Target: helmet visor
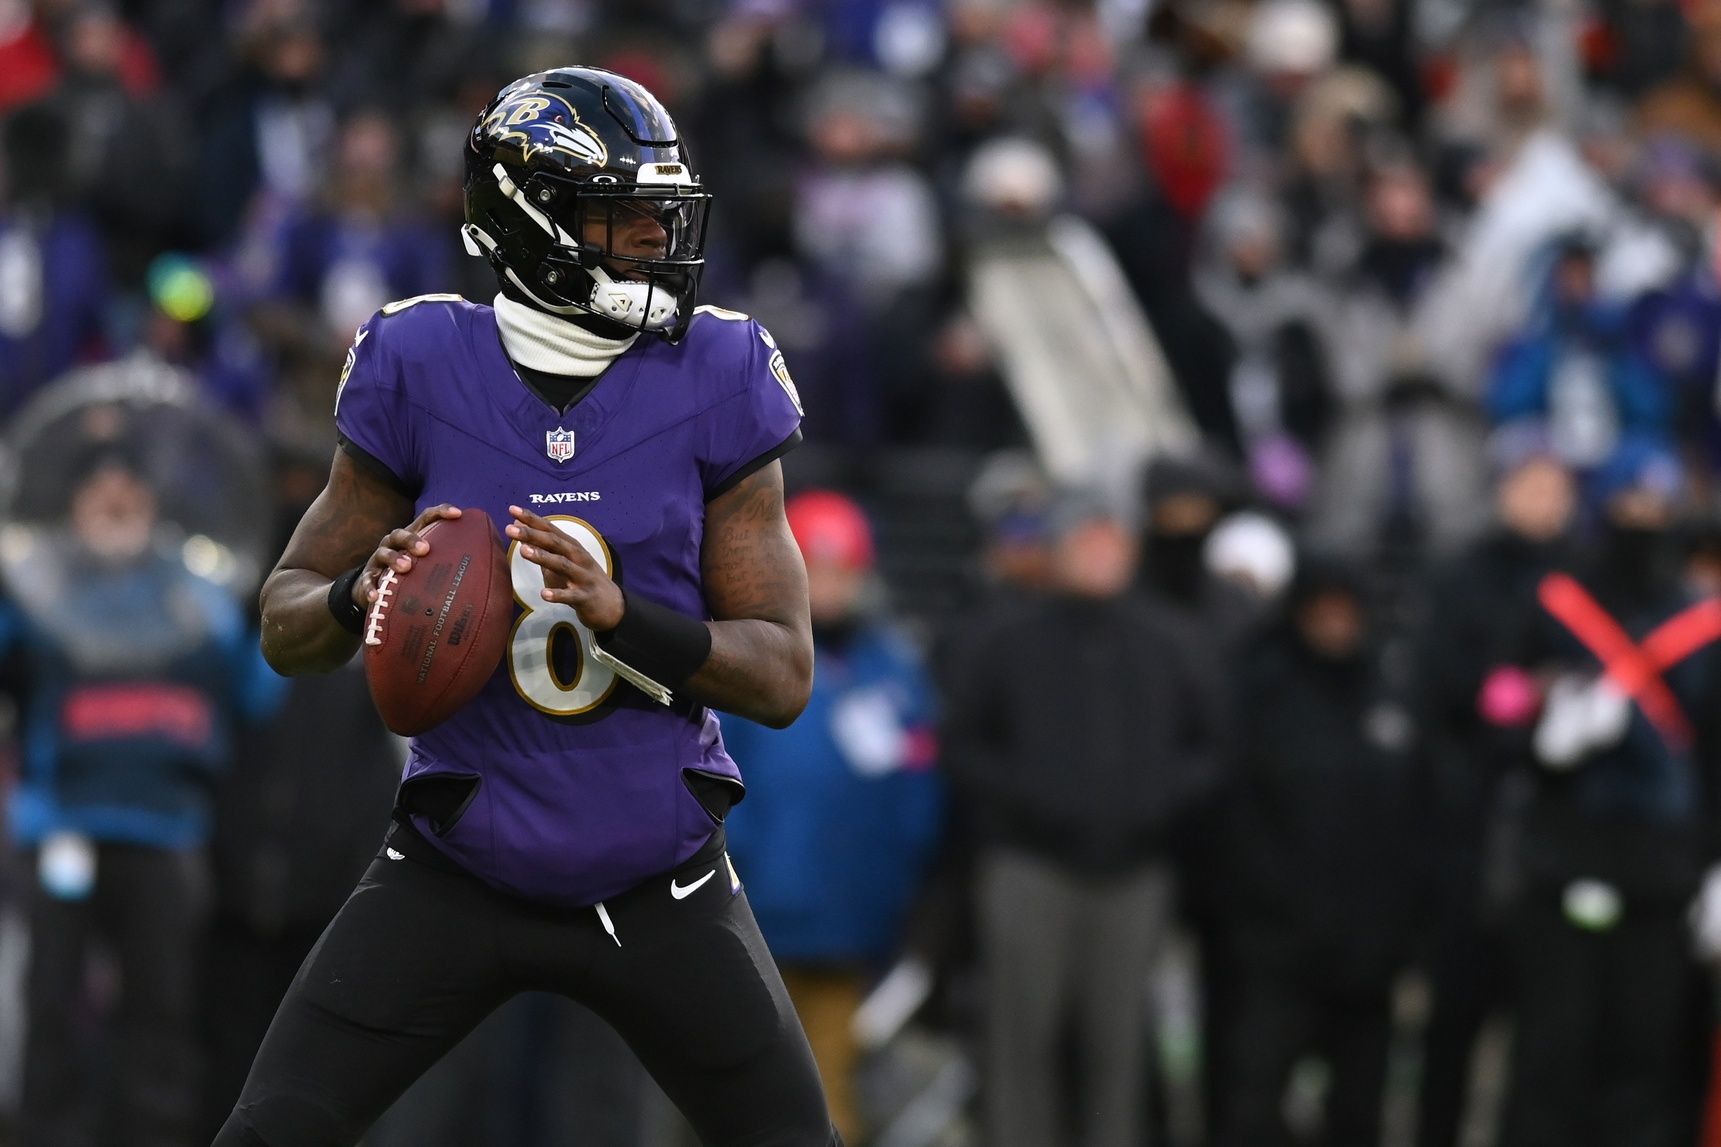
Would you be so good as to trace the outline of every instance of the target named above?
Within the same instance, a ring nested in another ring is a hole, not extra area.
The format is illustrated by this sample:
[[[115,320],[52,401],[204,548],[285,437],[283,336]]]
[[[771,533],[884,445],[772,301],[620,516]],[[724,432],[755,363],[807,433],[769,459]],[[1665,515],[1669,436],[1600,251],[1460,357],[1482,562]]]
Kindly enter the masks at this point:
[[[625,270],[629,266],[698,266],[703,260],[711,196],[698,191],[666,196],[657,188],[649,196],[636,187],[617,191],[583,189],[577,198],[576,233],[583,247]]]

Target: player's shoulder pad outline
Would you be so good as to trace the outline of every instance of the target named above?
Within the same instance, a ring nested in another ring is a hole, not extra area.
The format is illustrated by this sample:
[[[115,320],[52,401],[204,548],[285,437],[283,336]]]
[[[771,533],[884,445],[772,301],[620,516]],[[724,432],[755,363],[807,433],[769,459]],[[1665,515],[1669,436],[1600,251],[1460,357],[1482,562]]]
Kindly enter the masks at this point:
[[[372,334],[378,334],[385,326],[384,320],[391,320],[424,304],[448,304],[471,305],[465,297],[457,293],[434,292],[404,298],[386,303],[356,329],[354,341],[349,348],[339,377],[335,404],[338,413],[340,401],[355,365],[360,348]],[[371,343],[373,350],[379,344]],[[379,340],[387,338],[379,334]]]
[[[797,413],[804,417],[805,411],[797,389],[787,367],[785,358],[775,339],[764,325],[750,315],[711,304],[703,304],[695,309],[695,317],[705,315],[729,324],[745,324],[756,332],[768,355],[767,364],[770,373],[789,398]]]

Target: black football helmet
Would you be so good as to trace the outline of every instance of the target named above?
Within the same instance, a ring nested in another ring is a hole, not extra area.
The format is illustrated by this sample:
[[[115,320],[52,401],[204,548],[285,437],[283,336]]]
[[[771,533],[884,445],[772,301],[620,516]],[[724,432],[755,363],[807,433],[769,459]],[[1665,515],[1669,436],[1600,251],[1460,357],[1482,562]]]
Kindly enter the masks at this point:
[[[506,86],[480,114],[469,137],[466,156],[464,241],[469,253],[488,258],[506,291],[557,316],[594,316],[627,330],[655,333],[675,342],[689,324],[704,259],[705,228],[711,202],[670,117],[657,99],[641,85],[600,68],[569,67],[528,75]],[[632,229],[634,216],[649,218],[661,228],[662,242],[617,251],[617,228]]]

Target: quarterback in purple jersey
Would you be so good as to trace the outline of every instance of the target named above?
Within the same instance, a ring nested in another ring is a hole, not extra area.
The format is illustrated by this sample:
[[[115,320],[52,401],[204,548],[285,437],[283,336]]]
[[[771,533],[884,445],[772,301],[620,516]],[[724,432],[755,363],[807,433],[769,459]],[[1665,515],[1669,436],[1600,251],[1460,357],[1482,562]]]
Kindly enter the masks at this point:
[[[556,990],[591,1008],[621,1033],[709,1147],[829,1147],[837,1143],[812,1058],[723,845],[723,817],[744,792],[713,709],[782,727],[807,704],[813,661],[804,568],[784,517],[780,456],[799,441],[800,408],[792,379],[769,333],[744,315],[695,304],[710,200],[665,109],[640,85],[599,69],[565,68],[528,76],[504,88],[480,116],[467,142],[465,245],[497,271],[500,292],[489,306],[437,294],[392,303],[359,328],[341,376],[335,415],[340,438],[327,487],[302,520],[262,593],[264,653],[285,674],[332,670],[352,657],[379,577],[427,555],[426,526],[475,505],[505,523],[517,615],[503,663],[475,700],[413,743],[391,829],[375,862],[301,969],[280,1008],[217,1146],[322,1147],[353,1143],[408,1085],[495,1007],[520,990]]]

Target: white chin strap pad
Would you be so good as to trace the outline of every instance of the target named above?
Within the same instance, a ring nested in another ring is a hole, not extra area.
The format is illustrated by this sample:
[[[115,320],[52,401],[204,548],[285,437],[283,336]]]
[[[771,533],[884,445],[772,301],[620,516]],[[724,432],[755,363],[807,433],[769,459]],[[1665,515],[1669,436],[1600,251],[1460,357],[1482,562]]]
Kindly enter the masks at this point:
[[[660,330],[674,320],[678,311],[678,304],[674,294],[648,283],[614,279],[601,267],[592,267],[588,272],[594,280],[594,286],[588,306],[593,313],[631,327],[649,331]]]

